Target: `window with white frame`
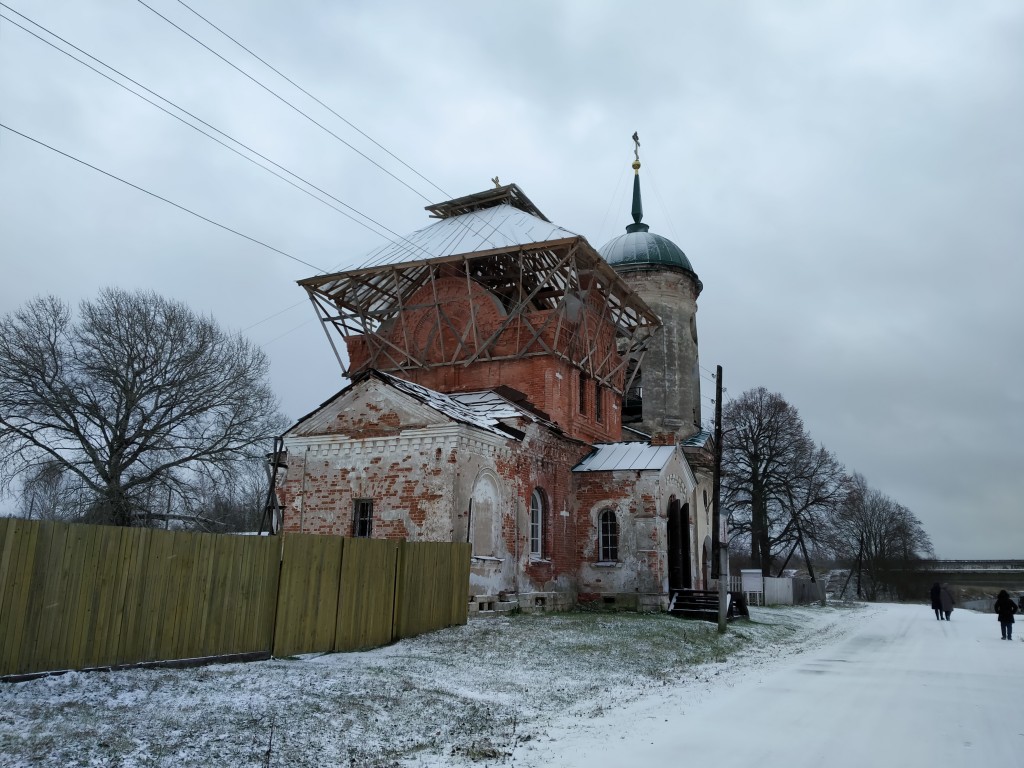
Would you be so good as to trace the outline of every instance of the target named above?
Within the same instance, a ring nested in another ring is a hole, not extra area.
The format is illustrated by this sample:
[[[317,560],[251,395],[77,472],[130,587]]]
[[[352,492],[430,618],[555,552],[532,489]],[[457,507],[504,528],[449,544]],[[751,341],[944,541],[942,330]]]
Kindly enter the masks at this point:
[[[543,557],[544,553],[543,541],[544,531],[545,504],[543,494],[539,488],[534,490],[531,496],[530,517],[530,551],[531,557],[538,558]]]
[[[618,560],[619,528],[616,515],[613,510],[608,509],[601,512],[599,520],[599,559],[603,562],[614,562]]]

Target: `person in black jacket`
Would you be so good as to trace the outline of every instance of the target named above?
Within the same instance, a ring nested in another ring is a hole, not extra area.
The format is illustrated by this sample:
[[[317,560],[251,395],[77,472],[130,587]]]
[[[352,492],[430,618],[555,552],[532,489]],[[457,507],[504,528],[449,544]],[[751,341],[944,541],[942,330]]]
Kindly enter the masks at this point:
[[[937,620],[942,620],[942,615],[941,610],[942,610],[940,594],[940,586],[939,582],[935,582],[930,589],[931,606],[934,611]]]
[[[994,605],[1000,623],[1003,640],[1012,640],[1012,633],[1014,621],[1014,615],[1017,611],[1017,606],[1009,596],[1006,590],[999,591],[999,593]]]
[[[947,584],[941,584],[940,589],[940,600],[943,616],[946,621],[950,621],[951,613],[952,613],[955,602],[952,591]]]

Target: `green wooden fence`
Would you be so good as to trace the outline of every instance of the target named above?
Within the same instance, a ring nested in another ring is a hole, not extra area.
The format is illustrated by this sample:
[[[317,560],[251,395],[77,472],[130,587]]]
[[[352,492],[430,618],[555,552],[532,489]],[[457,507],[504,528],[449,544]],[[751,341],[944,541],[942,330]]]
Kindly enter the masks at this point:
[[[281,537],[253,537],[79,525],[0,518],[0,676],[231,655],[286,655],[371,648],[423,632],[467,622],[469,544],[415,543],[294,534]]]

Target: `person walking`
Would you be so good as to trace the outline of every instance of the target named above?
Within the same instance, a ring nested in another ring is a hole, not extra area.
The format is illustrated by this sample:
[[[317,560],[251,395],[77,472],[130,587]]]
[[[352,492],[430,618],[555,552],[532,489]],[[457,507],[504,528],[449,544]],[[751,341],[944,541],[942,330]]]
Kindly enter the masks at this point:
[[[942,620],[942,609],[940,593],[940,586],[939,582],[935,582],[930,589],[931,606],[934,611],[936,620]]]
[[[940,587],[940,600],[942,613],[945,620],[949,621],[953,609],[954,601],[952,593],[947,584],[942,584]]]
[[[1006,590],[1001,590],[998,595],[994,605],[995,612],[997,613],[1001,628],[1002,640],[1012,640],[1012,635],[1014,620],[1014,615],[1017,611],[1017,606],[1009,596]]]

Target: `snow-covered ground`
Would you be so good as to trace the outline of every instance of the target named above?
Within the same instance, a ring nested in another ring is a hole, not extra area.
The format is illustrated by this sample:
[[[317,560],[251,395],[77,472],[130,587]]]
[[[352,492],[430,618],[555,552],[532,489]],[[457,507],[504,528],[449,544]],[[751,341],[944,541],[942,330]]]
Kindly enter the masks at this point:
[[[1024,648],[1019,637],[1004,643],[995,615],[954,610],[951,622],[938,622],[925,606],[879,604],[849,617],[849,632],[816,649],[769,664],[737,665],[724,686],[694,695],[691,686],[681,686],[612,709],[582,726],[563,720],[548,730],[550,740],[522,746],[515,754],[515,765],[576,767],[705,765],[852,768],[886,767],[973,768],[977,766],[1024,766],[1024,734],[1020,706],[1024,691]]]
[[[667,616],[602,613],[512,617],[479,621],[369,652],[179,670],[143,670],[63,675],[0,687],[0,765],[179,766],[456,766],[479,765],[552,766],[702,765],[869,766],[1024,766],[1024,738],[1015,704],[1024,681],[1024,646],[1000,641],[995,617],[958,610],[950,623],[936,622],[926,606],[874,605],[754,609],[752,620],[733,623],[723,638],[710,623],[680,621]]]

